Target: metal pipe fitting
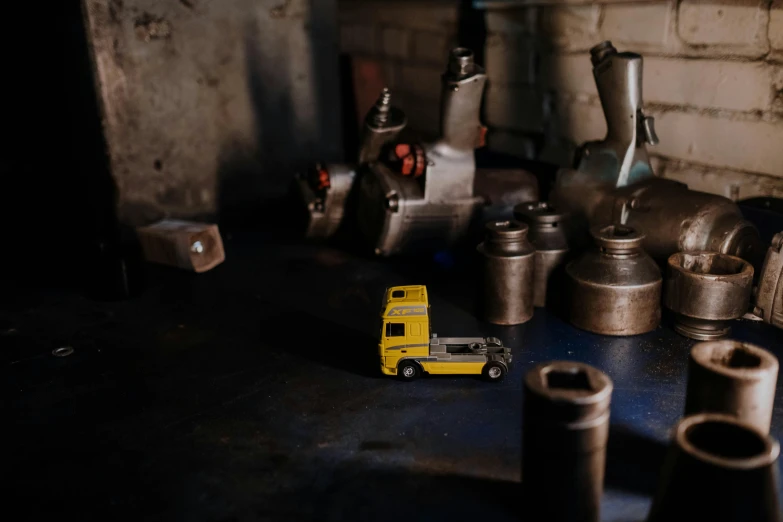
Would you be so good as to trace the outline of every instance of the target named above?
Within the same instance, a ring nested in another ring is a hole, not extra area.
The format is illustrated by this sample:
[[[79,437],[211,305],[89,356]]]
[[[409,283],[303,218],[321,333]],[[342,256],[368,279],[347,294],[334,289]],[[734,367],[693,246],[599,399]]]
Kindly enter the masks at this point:
[[[486,240],[477,246],[477,250],[484,257],[483,294],[482,312],[486,320],[494,324],[509,325],[525,323],[532,318],[534,309],[533,302],[533,280],[535,265],[535,249],[528,240],[528,225],[512,220],[486,223]]]
[[[358,161],[360,165],[378,160],[385,145],[395,139],[407,124],[407,118],[404,112],[400,109],[391,105],[391,93],[388,88],[384,88],[375,104],[366,115],[362,132]]]
[[[658,266],[640,247],[645,236],[632,228],[620,225],[613,225],[591,230],[597,248],[588,251],[566,266],[567,282],[569,286],[567,311],[570,322],[578,328],[604,335],[620,336],[641,334],[655,329],[660,322],[661,312],[660,306],[662,279]]]
[[[534,304],[537,308],[546,306],[548,294],[559,296],[561,288],[556,288],[558,281],[562,280],[561,274],[555,274],[556,270],[563,267],[569,251],[567,236],[564,226],[568,217],[567,213],[559,211],[546,202],[530,202],[517,205],[514,209],[514,218],[525,223],[530,227],[529,238],[536,250],[535,259],[534,292]]]
[[[755,345],[731,340],[697,343],[690,352],[688,380],[685,411],[686,415],[707,412],[721,413],[732,415],[766,433],[770,430],[779,364],[777,358],[771,353]]]
[[[567,361],[555,361],[537,365],[525,375],[524,384],[522,460],[522,484],[525,509],[532,509],[535,513],[531,520],[594,522],[599,521],[609,427],[610,404],[613,384],[606,374],[587,364]]]
[[[717,414],[699,414],[683,418],[677,426],[662,472],[658,490],[646,522],[670,522],[695,520],[777,522],[781,521],[777,462],[780,451],[779,443],[763,432],[730,416]]]
[[[754,313],[768,323],[779,328],[783,328],[783,285],[781,281],[783,274],[783,232],[779,232],[773,237],[771,245],[768,249],[760,272],[759,283],[756,292]]]
[[[747,262],[737,257],[711,252],[680,252],[668,257],[668,270],[664,303],[674,314],[674,329],[683,336],[699,340],[714,340],[726,337],[731,332],[730,321],[741,317],[748,311],[754,272],[753,267]]]

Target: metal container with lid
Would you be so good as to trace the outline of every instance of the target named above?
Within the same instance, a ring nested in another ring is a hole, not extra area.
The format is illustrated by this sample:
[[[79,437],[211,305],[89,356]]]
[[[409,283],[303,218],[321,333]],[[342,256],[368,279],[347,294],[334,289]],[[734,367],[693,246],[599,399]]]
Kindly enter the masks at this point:
[[[658,266],[641,247],[644,236],[631,227],[620,225],[610,225],[590,231],[598,247],[584,253],[581,257],[569,263],[566,268],[568,289],[567,312],[570,322],[579,328],[599,334],[618,336],[641,334],[655,329],[660,322],[661,312],[660,308],[662,279]]]
[[[553,276],[557,277],[556,270],[564,265],[569,249],[566,231],[564,227],[568,214],[557,209],[546,202],[530,202],[517,205],[514,209],[514,218],[525,223],[530,227],[529,238],[536,250],[535,259],[534,292],[534,304],[537,308],[546,306],[548,295],[558,296],[560,288],[557,280],[553,280]]]
[[[714,252],[680,252],[669,257],[664,303],[674,314],[674,328],[680,335],[699,340],[716,340],[726,337],[730,332],[730,321],[741,317],[748,311],[751,293],[754,270],[750,263],[738,257]]]
[[[520,324],[528,321],[533,315],[533,281],[535,265],[535,249],[527,238],[529,229],[526,224],[511,220],[486,223],[486,240],[477,246],[477,250],[484,257],[483,294],[482,310],[486,320],[495,324],[507,325]]]

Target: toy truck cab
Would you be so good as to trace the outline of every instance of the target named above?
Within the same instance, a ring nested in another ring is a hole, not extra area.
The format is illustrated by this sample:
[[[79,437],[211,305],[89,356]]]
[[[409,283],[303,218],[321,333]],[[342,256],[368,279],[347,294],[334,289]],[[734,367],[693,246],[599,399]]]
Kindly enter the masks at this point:
[[[390,287],[386,290],[381,312],[381,326],[379,352],[382,372],[387,375],[395,375],[404,380],[413,380],[425,372],[432,374],[468,374],[483,375],[487,380],[500,381],[507,374],[512,357],[509,348],[503,347],[501,341],[496,338],[441,338],[431,333],[430,310],[426,287],[422,285]]]

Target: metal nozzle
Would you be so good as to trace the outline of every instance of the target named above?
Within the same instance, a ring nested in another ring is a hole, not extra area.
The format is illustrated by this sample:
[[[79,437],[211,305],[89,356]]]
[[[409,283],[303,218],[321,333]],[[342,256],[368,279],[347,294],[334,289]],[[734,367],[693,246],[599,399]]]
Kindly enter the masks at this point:
[[[449,57],[448,68],[448,72],[458,77],[463,77],[468,76],[473,73],[475,64],[474,59],[474,54],[469,48],[459,47],[452,50]]]
[[[381,93],[372,110],[372,121],[375,126],[383,126],[387,123],[389,118],[391,94],[388,88],[384,88]]]
[[[590,49],[591,59],[593,66],[597,65],[601,62],[608,56],[617,53],[617,51],[609,40],[606,40],[597,45]]]

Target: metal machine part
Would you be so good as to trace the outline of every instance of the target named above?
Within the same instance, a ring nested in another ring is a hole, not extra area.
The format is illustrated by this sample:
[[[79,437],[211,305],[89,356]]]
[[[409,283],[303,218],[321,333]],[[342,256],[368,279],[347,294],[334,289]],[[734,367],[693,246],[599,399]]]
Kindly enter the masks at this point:
[[[567,361],[555,361],[537,365],[527,373],[524,380],[522,460],[522,483],[525,512],[532,510],[531,520],[582,522],[597,522],[600,517],[600,500],[602,495],[609,427],[610,405],[613,384],[606,374],[587,364]]]
[[[345,207],[356,177],[356,170],[350,165],[340,164],[322,165],[318,164],[306,174],[297,178],[300,192],[308,213],[307,227],[305,237],[311,240],[324,240],[332,237],[341,224],[345,213]]]
[[[689,373],[686,397],[685,415],[710,412],[729,414],[765,433],[769,432],[770,428],[779,364],[777,358],[770,352],[752,344],[729,340],[697,343],[690,352]]]
[[[297,183],[308,214],[307,226],[305,237],[311,240],[326,240],[333,236],[341,224],[344,217],[347,203],[357,177],[358,167],[353,165],[339,164],[317,164],[314,168],[297,176]],[[384,89],[377,101],[365,117],[358,157],[358,166],[377,160],[385,146],[396,138],[408,121],[402,110],[391,105],[391,94],[389,89]]]
[[[532,318],[534,310],[533,293],[534,289],[535,249],[527,239],[529,227],[525,224],[515,221],[487,222],[485,241],[478,245],[477,250],[484,257],[483,282],[483,301],[482,308],[485,319],[493,324],[510,325],[525,323]]]
[[[607,124],[607,134],[604,140],[584,144],[578,152],[575,162],[576,170],[587,174],[593,179],[614,187],[621,187],[654,176],[645,144],[658,144],[653,118],[643,113],[642,90],[642,56],[634,53],[617,51],[608,40],[590,49],[594,77]],[[570,179],[559,180],[569,186]]]
[[[529,238],[535,249],[534,306],[539,307],[545,307],[548,294],[558,295],[562,289],[557,287],[557,283],[562,277],[552,278],[557,268],[563,268],[569,252],[567,236],[564,226],[568,217],[567,213],[558,211],[555,207],[545,202],[531,202],[520,204],[514,207],[514,218],[525,223],[530,227]]]
[[[664,305],[674,313],[674,329],[683,336],[699,340],[716,340],[728,336],[731,330],[730,321],[741,317],[748,311],[752,287],[754,269],[748,262],[737,257],[713,252],[680,252],[669,257],[664,299]]]
[[[361,192],[359,204],[359,225],[378,255],[386,256],[422,246],[431,249],[451,245],[463,236],[482,202],[481,198],[474,193],[475,170],[475,148],[482,143],[484,129],[479,120],[479,113],[486,77],[482,68],[475,64],[472,51],[464,48],[454,48],[450,54],[447,72],[443,75],[441,117],[441,139],[425,148],[427,163],[425,172],[419,176],[406,176],[394,171],[386,164],[378,162],[369,165],[368,172],[361,177]]]
[[[365,117],[358,159],[359,164],[365,164],[378,159],[384,146],[394,140],[407,124],[407,118],[402,110],[391,105],[391,94],[388,88],[384,88],[378,100]]]
[[[779,328],[783,328],[783,285],[780,280],[783,273],[783,231],[775,235],[767,252],[760,273],[758,286],[756,290],[754,313],[768,323]]]
[[[601,228],[595,228],[591,232],[598,248],[589,250],[566,266],[568,290],[567,312],[570,322],[579,328],[599,334],[617,336],[634,335],[651,331],[658,326],[661,316],[660,308],[662,279],[658,266],[641,248],[644,236],[629,226],[611,225]]]
[[[580,174],[582,183],[564,190],[557,189],[552,197],[556,204],[571,211],[593,225],[611,222],[618,222],[633,227],[646,235],[643,246],[650,255],[662,264],[673,253],[684,251],[710,251],[737,256],[747,260],[755,265],[759,263],[763,249],[757,228],[743,217],[738,206],[730,200],[721,196],[689,190],[685,184],[662,178],[651,178],[629,186],[616,189],[599,184],[585,175]]]
[[[779,443],[764,432],[731,416],[709,413],[685,417],[678,424],[661,474],[659,487],[646,522],[669,522],[702,520],[739,522],[744,521],[777,522],[781,520],[779,493],[779,473],[777,463],[780,451]]]

